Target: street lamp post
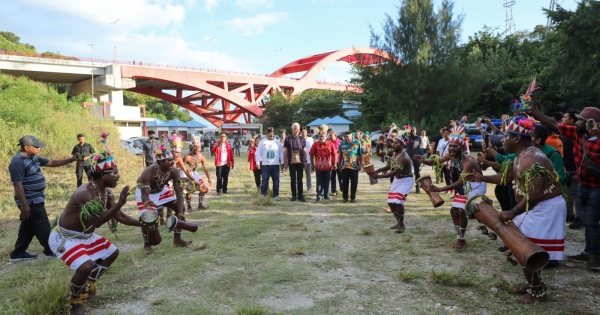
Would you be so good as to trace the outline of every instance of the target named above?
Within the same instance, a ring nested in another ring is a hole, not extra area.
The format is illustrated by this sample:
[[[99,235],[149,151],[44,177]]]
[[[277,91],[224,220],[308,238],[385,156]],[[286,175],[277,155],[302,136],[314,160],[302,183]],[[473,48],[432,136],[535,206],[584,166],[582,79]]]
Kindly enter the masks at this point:
[[[91,102],[94,103],[94,53],[93,42],[92,44],[88,44],[88,46],[91,46],[92,50],[92,65],[91,76],[91,80],[92,88],[91,86],[92,93],[91,98]]]
[[[211,67],[214,71],[214,51],[212,41],[217,38],[216,37],[212,37],[212,38],[206,40],[210,42],[211,48]]]
[[[117,39],[116,24],[120,19],[114,20],[116,21],[109,23],[113,25],[114,25],[115,40],[114,53],[114,62],[116,65],[117,61],[117,47],[116,43]]]

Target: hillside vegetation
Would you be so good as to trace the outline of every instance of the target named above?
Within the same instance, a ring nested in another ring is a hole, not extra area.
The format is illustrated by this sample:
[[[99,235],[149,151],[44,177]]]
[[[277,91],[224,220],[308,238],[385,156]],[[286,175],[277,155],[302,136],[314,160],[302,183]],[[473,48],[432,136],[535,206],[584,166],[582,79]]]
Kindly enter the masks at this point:
[[[87,141],[99,151],[103,148],[96,142],[101,131],[106,131],[110,133],[109,144],[119,164],[123,170],[131,168],[126,165],[141,165],[141,161],[136,157],[124,151],[120,147],[118,130],[112,125],[111,121],[97,119],[90,116],[88,111],[82,109],[81,103],[88,95],[83,95],[68,100],[67,94],[60,94],[53,89],[44,84],[31,81],[24,77],[16,77],[0,73],[0,142],[0,218],[8,216],[17,216],[18,210],[13,201],[13,190],[8,171],[8,165],[13,156],[18,152],[18,140],[25,135],[34,135],[47,145],[42,151],[40,155],[52,159],[67,158],[76,142],[76,135],[83,132],[87,137]],[[74,164],[55,169],[51,168],[43,168],[48,182],[47,194],[49,200],[57,203],[57,208],[62,206],[75,187],[75,175]],[[122,171],[122,175],[131,185],[135,179],[133,174],[128,176]]]

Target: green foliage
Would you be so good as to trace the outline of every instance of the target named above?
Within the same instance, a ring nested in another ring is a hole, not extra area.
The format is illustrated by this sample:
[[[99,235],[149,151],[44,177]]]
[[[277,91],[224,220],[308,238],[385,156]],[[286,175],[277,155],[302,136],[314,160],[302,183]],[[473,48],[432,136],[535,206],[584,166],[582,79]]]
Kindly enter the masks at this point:
[[[157,98],[149,96],[128,91],[124,91],[123,97],[124,99],[124,104],[133,106],[137,106],[139,104],[146,104],[147,117],[151,117],[158,118],[164,121],[168,121],[174,119],[178,119],[184,122],[192,120],[192,118],[188,110],[181,110],[179,106]]]
[[[20,37],[11,32],[0,31],[0,49],[13,51],[18,52],[36,53],[36,48],[32,45],[24,43],[20,43]]]
[[[67,288],[69,287],[68,279],[66,278],[57,277],[49,273],[46,277],[31,284],[23,287],[20,290],[22,308],[25,314],[32,315],[57,314],[65,314],[69,308],[68,298],[69,296]]]
[[[266,313],[266,311],[264,307],[259,305],[245,305],[241,306],[233,307],[237,315],[262,315]]]
[[[353,101],[357,100],[359,96],[354,93],[324,90],[307,90],[298,95],[291,95],[291,93],[277,92],[273,92],[265,105],[265,109],[262,116],[257,121],[268,127],[275,127],[276,130],[285,129],[290,129],[291,124],[296,122],[303,126],[318,118],[332,117],[338,115],[344,118],[344,111],[342,107],[344,102]]]

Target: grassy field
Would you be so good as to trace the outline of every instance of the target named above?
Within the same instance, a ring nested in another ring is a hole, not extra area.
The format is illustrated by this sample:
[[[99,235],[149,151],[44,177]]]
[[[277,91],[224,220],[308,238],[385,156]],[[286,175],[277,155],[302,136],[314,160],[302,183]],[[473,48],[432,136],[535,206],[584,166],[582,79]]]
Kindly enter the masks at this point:
[[[386,314],[598,314],[600,310],[600,274],[585,271],[583,265],[565,261],[560,267],[544,272],[543,276],[550,290],[548,302],[529,306],[515,304],[512,288],[524,282],[521,269],[507,263],[497,248],[501,243],[490,239],[476,230],[476,221],[471,221],[466,235],[469,247],[459,253],[449,248],[455,237],[448,210],[451,203],[434,210],[425,194],[412,194],[407,198],[406,233],[396,234],[387,228],[395,223],[392,215],[383,211],[388,188],[384,179],[378,185],[369,185],[365,174],[360,175],[358,204],[344,204],[339,196],[332,202],[289,202],[289,176],[285,172],[281,181],[281,202],[259,199],[247,163],[240,160],[230,176],[230,194],[217,197],[214,190],[209,194],[210,210],[188,214],[187,220],[201,223],[197,234],[184,233],[184,238],[195,241],[190,248],[175,248],[171,243],[172,235],[162,228],[163,243],[155,247],[153,256],[144,256],[140,229],[120,226],[118,239],[105,228],[96,231],[111,240],[120,250],[120,257],[98,283],[100,297],[85,306],[87,314]],[[62,261],[42,259],[14,264],[8,263],[8,254],[13,248],[18,226],[15,211],[0,222],[0,314],[63,314],[67,307],[65,300],[71,271]],[[58,214],[75,184],[72,169],[45,170],[50,185],[60,187],[61,192],[50,196],[48,206],[51,218]],[[583,249],[583,230],[567,230],[567,254],[577,253]],[[129,162],[133,167],[121,168],[123,175],[120,185],[133,184],[141,169],[136,162]],[[135,216],[134,200],[131,196],[125,211]],[[41,254],[41,248],[35,239],[29,252]]]

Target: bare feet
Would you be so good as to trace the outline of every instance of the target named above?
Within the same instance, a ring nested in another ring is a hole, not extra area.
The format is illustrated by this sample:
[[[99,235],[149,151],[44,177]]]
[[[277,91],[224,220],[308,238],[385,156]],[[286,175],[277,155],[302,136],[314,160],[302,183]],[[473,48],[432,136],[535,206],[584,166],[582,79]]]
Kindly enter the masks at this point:
[[[398,226],[395,230],[395,233],[403,233],[405,231],[405,227],[403,223],[399,223],[401,224],[398,224]]]
[[[153,250],[151,245],[145,245],[144,247],[144,251],[146,255],[151,255],[153,254]]]
[[[525,295],[520,299],[516,300],[517,303],[522,304],[532,304],[538,302],[542,302],[546,300],[546,295],[536,298],[537,297],[533,297],[531,293],[528,293]]]
[[[389,207],[383,207],[381,208],[387,212],[391,212],[391,208]]]
[[[174,239],[173,244],[173,245],[178,246],[185,247],[193,243],[191,242],[193,241],[187,241],[180,239]]]
[[[527,291],[529,288],[529,284],[527,283],[523,285],[518,287],[514,288],[514,292],[518,294],[524,294],[528,293]],[[545,283],[542,283],[542,288],[545,292],[547,289],[547,285],[546,287]]]
[[[206,210],[209,208],[207,207],[206,207],[201,204],[199,204],[197,210]]]
[[[457,250],[461,250],[468,246],[467,245],[465,240],[461,240],[459,239],[454,243],[450,245],[450,247]]]
[[[396,225],[390,227],[390,229],[397,229],[399,225],[400,224],[396,224]]]
[[[72,305],[72,307],[70,313],[72,315],[82,315],[84,314],[83,309],[83,305],[79,304],[77,305]]]

